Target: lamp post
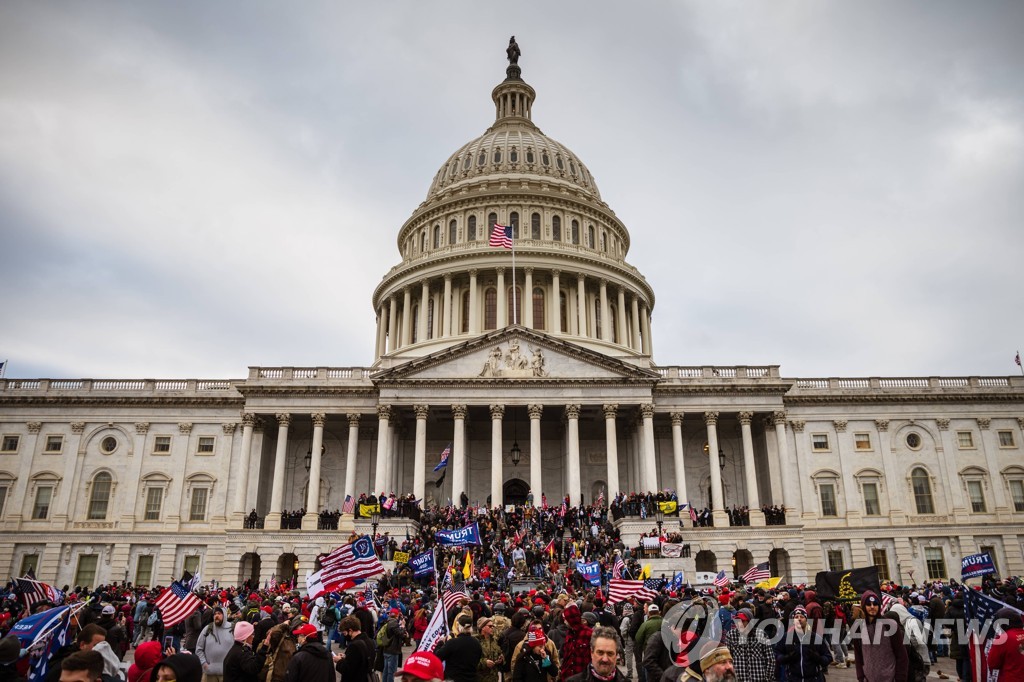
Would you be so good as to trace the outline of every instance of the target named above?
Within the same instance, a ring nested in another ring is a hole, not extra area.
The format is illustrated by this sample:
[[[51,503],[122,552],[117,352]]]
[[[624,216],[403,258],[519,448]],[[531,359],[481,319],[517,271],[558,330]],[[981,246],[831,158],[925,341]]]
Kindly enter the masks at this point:
[[[659,505],[656,509],[655,516],[658,528],[659,538],[661,537],[662,533],[662,528],[664,520],[664,513],[661,508],[659,503]]]
[[[521,460],[522,452],[517,440],[517,425],[514,408],[511,408],[513,419],[513,444],[510,450],[510,455],[513,466],[517,466]]]
[[[375,508],[371,515],[372,534],[374,541],[376,540],[378,524],[379,524],[380,518],[379,508]],[[374,543],[375,547],[376,545],[375,541]]]

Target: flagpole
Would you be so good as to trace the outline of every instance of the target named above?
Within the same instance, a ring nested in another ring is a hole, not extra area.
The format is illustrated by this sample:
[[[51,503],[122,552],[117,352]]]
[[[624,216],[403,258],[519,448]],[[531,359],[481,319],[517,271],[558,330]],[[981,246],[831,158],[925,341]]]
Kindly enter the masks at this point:
[[[514,225],[510,228],[513,233],[512,238],[512,283],[513,305],[513,315],[514,325],[518,324],[517,306],[515,264],[515,256],[516,226]]]
[[[1024,365],[1022,365],[1019,348],[1016,355],[1015,361],[1021,371],[1022,376],[1024,376]],[[513,263],[514,261],[514,249],[513,251]],[[4,370],[6,367],[6,361],[4,364]],[[514,268],[514,264],[513,267]]]

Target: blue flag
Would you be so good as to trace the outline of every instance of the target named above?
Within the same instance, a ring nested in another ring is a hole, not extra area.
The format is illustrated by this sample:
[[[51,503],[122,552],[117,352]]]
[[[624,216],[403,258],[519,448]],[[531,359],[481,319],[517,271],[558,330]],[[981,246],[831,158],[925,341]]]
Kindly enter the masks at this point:
[[[409,562],[410,567],[412,567],[414,577],[419,578],[430,574],[434,572],[433,561],[433,550],[428,550],[412,557]]]
[[[441,453],[441,454],[439,463],[434,467],[433,472],[436,472],[446,467],[451,451],[452,444],[450,442]]]
[[[55,652],[66,645],[67,633],[71,606],[63,606],[48,610],[21,620],[12,627],[11,632],[17,636],[23,647],[31,649],[28,681],[33,682],[41,681],[46,677],[51,659]]]
[[[599,562],[592,562],[588,563],[577,563],[577,569],[583,578],[589,581],[591,585],[599,587],[601,583],[600,566]]]
[[[981,553],[962,557],[962,578],[966,579],[980,577],[984,575],[996,573],[994,563],[989,553]]]
[[[455,530],[443,530],[435,532],[435,537],[439,545],[446,546],[481,545],[480,534],[478,524],[475,522],[465,527]]]

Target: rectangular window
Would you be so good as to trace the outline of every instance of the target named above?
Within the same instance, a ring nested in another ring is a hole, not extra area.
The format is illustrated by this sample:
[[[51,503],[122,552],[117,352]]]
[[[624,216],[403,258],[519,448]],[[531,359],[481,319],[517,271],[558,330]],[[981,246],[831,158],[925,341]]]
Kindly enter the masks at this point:
[[[827,550],[827,560],[830,571],[841,571],[844,569],[843,554],[841,550]]]
[[[974,449],[973,437],[973,433],[970,431],[957,431],[957,441],[959,449]]]
[[[818,487],[821,500],[822,516],[827,517],[833,517],[837,516],[837,511],[835,495],[835,489],[833,484],[822,484]]]
[[[1020,480],[1010,480],[1009,484],[1015,512],[1024,512],[1024,481]]]
[[[941,548],[933,548],[929,547],[925,549],[926,568],[928,576],[928,580],[946,580],[947,575],[943,553]]]
[[[0,444],[0,452],[7,453],[15,453],[18,449],[20,440],[20,436],[14,435],[4,435]]]
[[[812,434],[812,449],[815,451],[829,451],[829,443],[828,434]]]
[[[878,483],[864,483],[862,487],[863,492],[866,516],[877,516],[881,515],[880,502],[878,492]]]
[[[38,568],[39,560],[39,555],[35,554],[28,554],[23,556],[21,563],[21,572],[17,575],[22,576],[32,573],[35,574]]]
[[[1011,448],[1015,447],[1015,440],[1013,431],[1006,430],[998,432],[999,446],[1003,448]]]
[[[154,558],[152,555],[140,555],[137,559],[137,566],[135,578],[135,586],[151,587]]]
[[[213,454],[215,446],[215,438],[211,436],[202,436],[204,437],[199,437],[197,447],[197,454]]]
[[[147,488],[146,499],[146,503],[144,516],[144,520],[159,520],[162,506],[163,488],[155,487]]]
[[[890,575],[888,561],[888,554],[885,548],[876,548],[872,550],[872,557],[873,563],[877,568],[879,581],[883,582],[890,579]]]
[[[80,555],[78,559],[78,563],[75,575],[75,584],[85,587],[89,587],[94,586],[96,577],[96,571],[98,563],[98,555],[91,554],[89,555]]]
[[[153,454],[166,454],[170,452],[171,448],[171,436],[155,436]]]
[[[207,500],[209,492],[207,488],[194,488],[192,491],[189,518],[190,521],[204,521],[206,517]]]
[[[9,486],[7,485],[0,485],[0,518],[2,518],[5,506],[6,498],[8,494]]]
[[[855,449],[859,451],[868,451],[872,449],[871,444],[870,433],[855,433],[854,435]]]
[[[987,510],[983,490],[982,481],[971,480],[967,482],[967,487],[973,513],[985,513]]]
[[[45,446],[45,452],[53,454],[62,452],[64,437],[61,435],[48,435]]]
[[[189,555],[184,557],[183,567],[183,571],[186,571],[194,575],[200,572],[200,567],[201,557],[197,555]]]
[[[53,486],[39,486],[36,491],[35,499],[33,508],[32,519],[37,520],[42,520],[47,519],[52,498],[53,490]]]

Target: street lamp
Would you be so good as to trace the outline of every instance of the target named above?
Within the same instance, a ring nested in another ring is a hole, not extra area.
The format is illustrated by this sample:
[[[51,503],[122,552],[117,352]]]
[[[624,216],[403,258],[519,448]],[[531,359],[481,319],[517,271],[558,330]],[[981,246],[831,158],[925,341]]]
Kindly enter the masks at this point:
[[[372,533],[374,540],[376,540],[377,530],[380,518],[379,508],[375,508],[370,517],[371,521],[372,529]]]
[[[656,509],[655,516],[658,528],[659,538],[662,534],[662,528],[664,520],[664,513],[659,504]]]
[[[304,466],[307,473],[309,472],[311,468],[312,452],[311,447],[304,457]],[[326,448],[323,444],[321,447],[321,456],[325,455]]]
[[[726,464],[725,456],[724,451],[720,449],[719,452],[719,465],[721,470],[724,471]]]
[[[510,408],[512,412],[513,420],[513,444],[510,450],[510,456],[514,467],[517,466],[521,460],[522,452],[517,440],[517,426],[514,408]]]

